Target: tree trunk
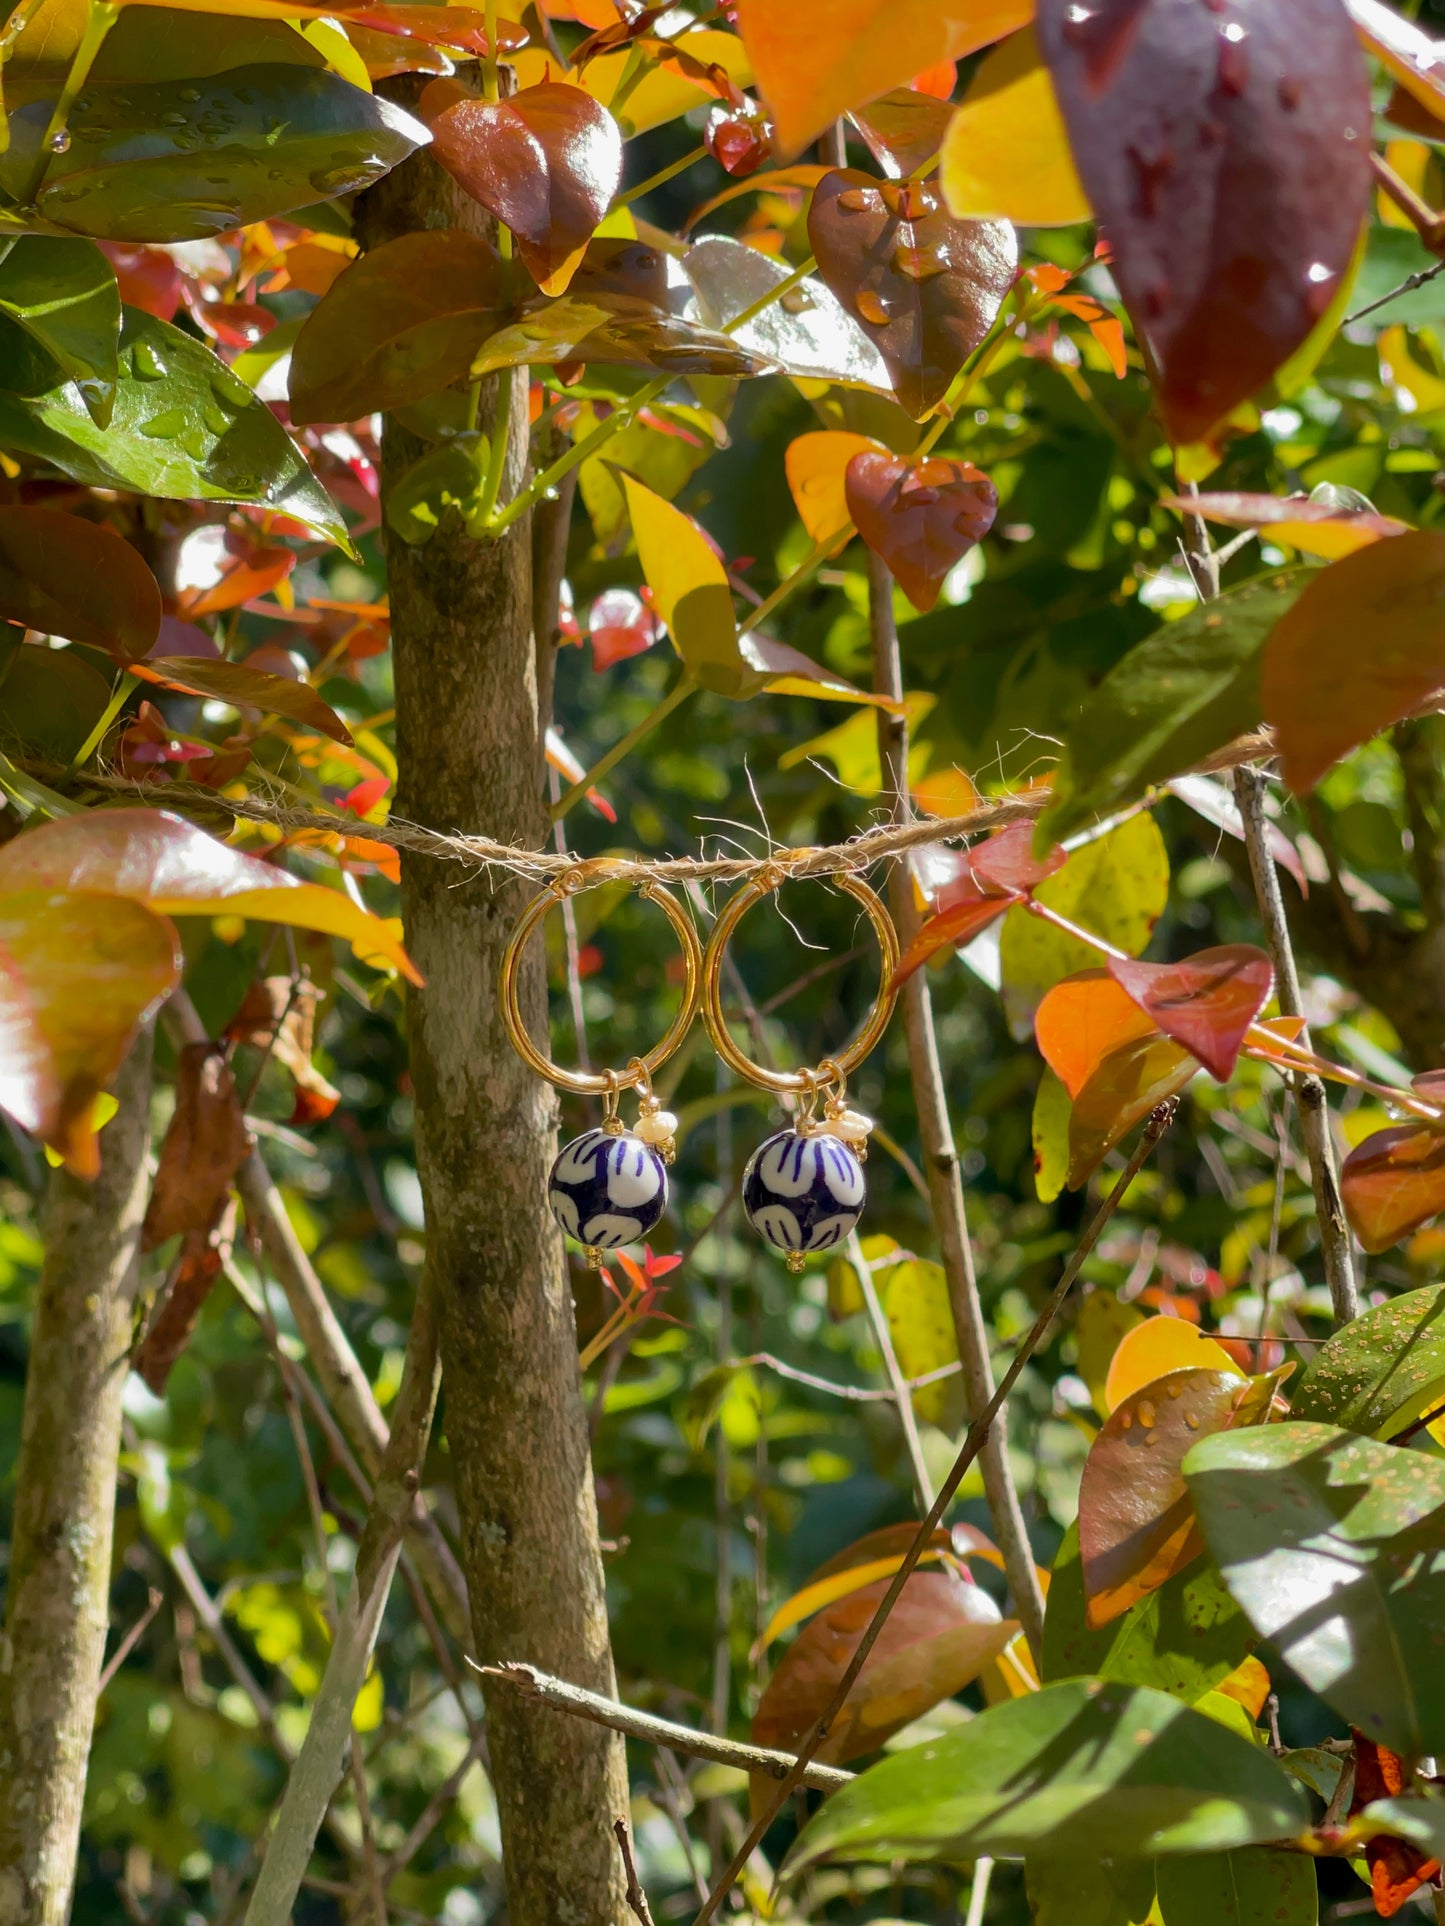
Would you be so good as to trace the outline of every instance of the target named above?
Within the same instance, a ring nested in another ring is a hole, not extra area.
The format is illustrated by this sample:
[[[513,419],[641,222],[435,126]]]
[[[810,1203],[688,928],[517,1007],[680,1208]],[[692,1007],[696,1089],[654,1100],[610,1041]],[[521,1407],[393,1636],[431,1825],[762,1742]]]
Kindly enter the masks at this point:
[[[570,1290],[561,1239],[545,1205],[546,1176],[556,1148],[556,1098],[512,1052],[497,1010],[498,962],[527,892],[505,876],[458,881],[453,864],[406,854],[402,865],[407,945],[427,983],[409,999],[409,1043],[430,1272],[436,1294],[445,1390],[444,1426],[455,1475],[477,1660],[526,1660],[607,1695],[614,1690],[597,1519]],[[544,727],[534,647],[529,522],[522,517],[498,543],[476,543],[448,524],[420,549],[388,539],[401,816],[439,828],[475,831],[540,848],[548,830],[542,796]],[[488,1739],[501,1827],[510,1926],[620,1926],[629,1918],[612,1823],[627,1813],[626,1753],[618,1736],[530,1705],[504,1690],[487,1690]],[[486,233],[486,215],[422,152],[367,194],[362,215],[368,245],[417,229],[453,225]],[[426,447],[391,419],[383,436],[383,495]],[[516,491],[526,462],[526,381],[518,378],[513,391],[511,453],[501,499]],[[537,1035],[545,1032],[545,982],[539,943],[522,973],[522,1004]],[[494,379],[483,393],[483,424],[497,403]],[[401,80],[390,91],[407,102],[415,83]]]
[[[134,1046],[114,1089],[120,1107],[101,1137],[102,1168],[92,1184],[57,1170],[50,1179],[43,1264],[30,1343],[0,1665],[0,1926],[62,1926],[69,1916],[91,1737],[107,1632],[115,1485],[138,1268],[138,1241],[146,1201],[152,1037],[148,1028]]]

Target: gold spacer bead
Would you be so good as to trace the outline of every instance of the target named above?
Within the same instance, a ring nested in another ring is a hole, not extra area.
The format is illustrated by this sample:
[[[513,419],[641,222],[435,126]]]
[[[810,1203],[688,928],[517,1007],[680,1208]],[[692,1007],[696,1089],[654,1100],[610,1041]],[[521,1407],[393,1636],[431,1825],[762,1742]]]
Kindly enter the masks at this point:
[[[805,1264],[805,1254],[800,1251],[792,1251],[787,1254],[786,1262],[789,1272],[795,1274],[801,1273]]]

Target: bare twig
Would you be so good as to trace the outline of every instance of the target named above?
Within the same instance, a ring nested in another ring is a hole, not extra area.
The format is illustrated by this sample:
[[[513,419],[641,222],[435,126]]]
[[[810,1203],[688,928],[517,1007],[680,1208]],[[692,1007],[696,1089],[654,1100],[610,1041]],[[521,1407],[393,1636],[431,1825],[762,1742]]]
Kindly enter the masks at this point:
[[[646,1896],[639,1879],[635,1863],[626,1820],[619,1817],[614,1823],[613,1829],[618,1842],[626,1874],[626,1901],[642,1926],[654,1926]]]
[[[928,1190],[948,1290],[970,1414],[975,1416],[988,1405],[994,1390],[987,1329],[978,1290],[960,1169],[933,1020],[931,992],[925,972],[917,971],[904,984],[901,995],[914,1097]],[[1042,1652],[1044,1610],[1043,1597],[1008,1457],[1006,1426],[1002,1416],[983,1441],[982,1471],[990,1515],[1018,1615],[1037,1664]],[[875,691],[896,699],[902,698],[901,660],[892,603],[893,579],[883,559],[869,552],[870,616]],[[911,812],[908,782],[908,728],[905,714],[878,711],[879,759],[896,820],[906,824]],[[919,924],[907,863],[897,865],[890,876],[890,904],[905,948]]]
[[[1410,274],[1398,286],[1346,317],[1341,325],[1346,326],[1365,318],[1399,298],[1424,286],[1445,271],[1445,261],[1438,261],[1429,268]]]
[[[474,1666],[485,1679],[504,1684],[556,1710],[591,1721],[640,1740],[781,1781],[788,1778],[796,1765],[795,1755],[730,1740],[723,1736],[700,1731],[614,1701],[554,1677],[526,1663],[508,1663],[498,1666]],[[835,1767],[810,1764],[797,1782],[831,1792],[849,1782],[855,1775]]]
[[[148,1594],[147,1607],[126,1633],[100,1674],[96,1690],[97,1700],[101,1696],[156,1615],[163,1601],[163,1594],[157,1587],[150,1587]]]
[[[1020,1345],[992,1398],[971,1423],[955,1462],[913,1539],[841,1677],[825,1712],[813,1725],[790,1771],[763,1807],[694,1920],[693,1926],[708,1926],[767,1831],[798,1785],[806,1782],[806,1774],[848,1698],[883,1627],[965,1475],[981,1451],[992,1426],[1013,1387],[1064,1302],[1083,1265],[1152,1150],[1174,1117],[1176,1107],[1172,1100],[1151,1112],[1136,1150],[1090,1224],[1049,1299]]]
[[[400,1843],[381,1865],[379,1875],[383,1889],[409,1864],[456,1798],[462,1783],[473,1764],[485,1756],[485,1737],[479,1732],[473,1739],[462,1759],[432,1795],[423,1810]]]

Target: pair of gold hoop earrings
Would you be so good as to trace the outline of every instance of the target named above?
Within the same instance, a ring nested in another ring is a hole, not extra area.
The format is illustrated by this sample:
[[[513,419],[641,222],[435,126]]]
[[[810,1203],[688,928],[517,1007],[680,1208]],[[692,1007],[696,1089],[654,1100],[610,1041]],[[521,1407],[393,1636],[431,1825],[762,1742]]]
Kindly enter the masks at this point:
[[[523,1023],[516,985],[524,946],[548,912],[571,894],[614,879],[616,865],[603,858],[562,871],[524,910],[504,952],[499,987],[501,1011],[512,1045],[533,1070],[562,1090],[604,1097],[604,1122],[564,1145],[548,1177],[548,1205],[565,1234],[584,1247],[590,1266],[600,1265],[602,1252],[642,1240],[661,1217],[668,1197],[667,1165],[674,1161],[677,1120],[653,1094],[652,1077],[683,1041],[699,1010],[716,1052],[738,1075],[759,1088],[799,1099],[794,1121],[757,1148],[743,1173],[742,1198],[746,1216],[765,1241],[786,1254],[790,1270],[800,1270],[808,1254],[830,1250],[850,1236],[867,1197],[862,1165],[872,1122],[847,1104],[847,1078],[882,1037],[894,1009],[898,940],[886,906],[862,878],[844,873],[835,879],[865,910],[878,940],[882,966],[880,990],[869,1015],[847,1047],[812,1068],[781,1072],[755,1062],[735,1043],[723,1013],[721,978],[725,950],[745,913],[789,880],[783,869],[769,865],[741,887],[720,913],[704,951],[689,914],[664,887],[644,882],[640,893],[663,910],[680,942],[685,967],[681,1008],[664,1037],[645,1057],[633,1058],[622,1070],[566,1071],[535,1046]],[[631,1088],[639,1093],[638,1121],[629,1129],[619,1115],[620,1097]]]

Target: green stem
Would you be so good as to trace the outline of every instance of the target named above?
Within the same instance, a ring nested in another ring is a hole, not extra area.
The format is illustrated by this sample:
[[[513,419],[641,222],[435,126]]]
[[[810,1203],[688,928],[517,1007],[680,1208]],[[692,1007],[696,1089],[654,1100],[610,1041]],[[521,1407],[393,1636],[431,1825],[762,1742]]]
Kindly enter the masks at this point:
[[[570,448],[539,475],[511,501],[496,519],[488,532],[495,536],[500,534],[519,516],[531,508],[559,483],[572,468],[589,457],[597,448],[630,424],[637,412],[661,395],[668,385],[669,377],[662,377],[639,390],[626,405],[617,408],[589,434]]]
[[[740,625],[739,634],[746,635],[761,626],[795,591],[806,583],[823,563],[849,540],[855,531],[851,522],[845,528],[814,547],[810,553]]]
[[[499,97],[497,50],[497,0],[485,0],[485,32],[487,48],[483,61],[483,95],[488,102],[496,102]]]
[[[619,118],[627,100],[640,82],[646,70],[645,61],[640,46],[634,45],[617,87],[606,107],[614,118]]]
[[[685,671],[668,695],[644,719],[625,735],[575,784],[551,807],[550,817],[553,822],[561,820],[578,801],[666,719],[699,685],[691,673]]]
[[[707,155],[706,145],[700,144],[677,161],[661,169],[638,185],[618,194],[613,201],[609,212],[613,213],[632,204],[663,184],[689,169]]]
[[[817,262],[811,254],[799,267],[726,323],[721,332],[731,335],[798,286],[816,270]]]
[[[91,0],[84,33],[50,117],[30,179],[21,197],[22,205],[33,206],[44,180],[53,152],[52,143],[65,127],[71,105],[85,82],[92,66],[117,17],[117,7],[108,0]]]
[[[118,715],[132,691],[138,686],[139,678],[126,671],[120,678],[102,714],[66,769],[67,778],[83,767],[98,748],[109,728]]]
[[[514,370],[509,367],[500,370],[495,399],[495,412],[489,448],[488,465],[477,518],[483,528],[490,525],[495,509],[507,455],[513,392]]]

